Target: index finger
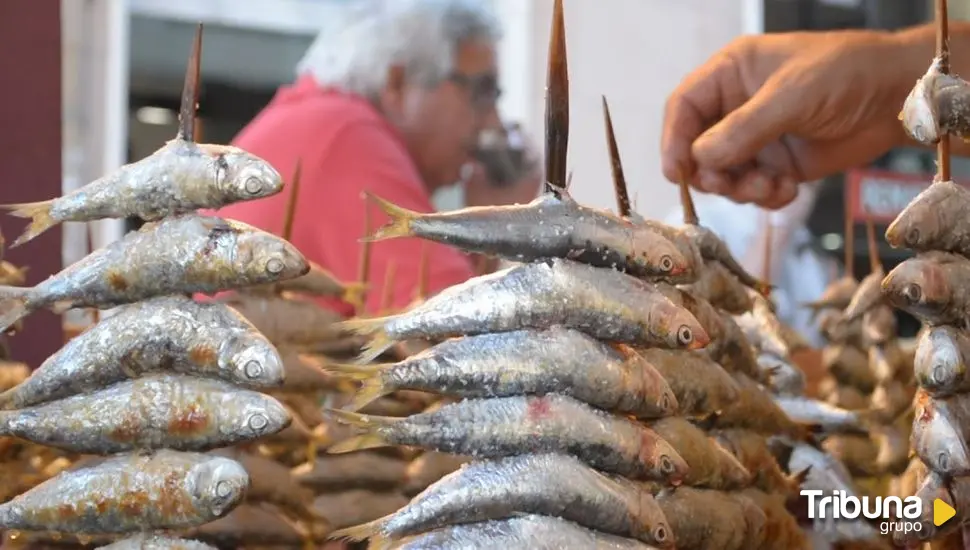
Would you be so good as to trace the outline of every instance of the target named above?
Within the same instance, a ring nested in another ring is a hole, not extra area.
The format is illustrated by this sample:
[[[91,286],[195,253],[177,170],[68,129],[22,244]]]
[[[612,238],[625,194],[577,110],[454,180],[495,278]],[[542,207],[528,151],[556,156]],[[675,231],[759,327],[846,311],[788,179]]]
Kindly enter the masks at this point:
[[[726,53],[727,47],[713,56],[700,67],[691,72],[670,95],[666,103],[661,141],[662,170],[665,177],[672,182],[677,182],[679,169],[684,169],[688,175],[693,175],[696,169],[691,152],[691,144],[714,123],[721,119],[725,114],[726,94],[725,89],[728,82],[737,80],[737,72],[736,65],[732,57]]]

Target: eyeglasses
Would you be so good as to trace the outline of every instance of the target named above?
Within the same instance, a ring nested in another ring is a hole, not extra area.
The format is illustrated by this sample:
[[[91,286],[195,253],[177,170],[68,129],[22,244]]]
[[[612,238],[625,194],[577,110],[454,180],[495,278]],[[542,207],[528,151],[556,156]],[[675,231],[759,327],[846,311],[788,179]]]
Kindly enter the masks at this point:
[[[493,107],[498,99],[501,95],[501,89],[498,83],[498,77],[493,73],[482,73],[470,75],[457,72],[453,72],[448,76],[448,80],[469,90],[471,100],[478,109],[485,109]]]

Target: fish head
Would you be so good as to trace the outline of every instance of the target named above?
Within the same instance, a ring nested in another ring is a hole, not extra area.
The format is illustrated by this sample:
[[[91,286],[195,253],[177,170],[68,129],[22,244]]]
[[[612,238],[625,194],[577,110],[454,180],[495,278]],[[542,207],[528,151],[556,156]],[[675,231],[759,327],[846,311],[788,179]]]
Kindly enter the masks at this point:
[[[257,439],[278,433],[290,426],[293,421],[293,417],[283,404],[271,396],[253,391],[244,392],[240,391],[230,406],[239,412],[231,415],[233,421],[239,423],[233,429],[239,433],[246,435],[246,439]]]
[[[279,237],[260,230],[242,232],[237,240],[236,256],[233,258],[234,266],[238,271],[247,275],[249,280],[258,283],[278,282],[297,278],[306,274],[310,268],[306,259],[294,245]]]
[[[941,407],[924,391],[920,390],[916,396],[915,415],[911,436],[911,445],[915,452],[931,470],[946,475],[965,475],[970,473],[970,454],[960,431]]]
[[[902,122],[905,129],[912,138],[925,145],[935,144],[939,139],[940,131],[931,94],[931,88],[927,85],[932,83],[933,79],[927,75],[920,79],[911,91],[905,100],[901,111],[898,117]]]
[[[197,509],[206,511],[214,517],[222,517],[242,502],[250,486],[250,478],[248,473],[239,462],[225,457],[217,456],[212,456],[193,468],[190,473],[191,493]]]
[[[948,389],[960,386],[966,375],[966,366],[963,361],[958,345],[954,340],[952,333],[956,330],[948,326],[932,327],[921,336],[916,348],[914,358],[914,373],[920,386],[937,394]]]
[[[285,378],[285,372],[282,360],[276,348],[261,334],[251,331],[234,331],[232,336],[224,340],[219,359],[219,369],[225,379],[238,383],[242,386],[260,388],[269,388],[282,386]]]
[[[949,304],[952,294],[947,278],[941,266],[925,257],[916,256],[908,259],[896,266],[881,282],[881,291],[893,306],[922,319],[942,313]]]
[[[695,264],[692,258],[687,257],[676,244],[648,226],[637,225],[633,231],[631,247],[628,260],[634,264],[638,272],[665,279],[675,283],[696,281],[700,266]]]
[[[240,149],[233,148],[221,155],[220,182],[228,200],[234,202],[252,200],[272,196],[282,191],[284,184],[282,176],[272,165],[258,157]]]
[[[711,338],[695,316],[685,309],[670,303],[664,310],[662,314],[656,317],[651,314],[650,318],[660,319],[660,333],[665,336],[667,345],[672,349],[684,349],[693,350],[705,348],[710,342]],[[656,327],[644,327],[649,335],[657,332],[649,329]]]
[[[935,526],[933,519],[934,500],[938,499],[957,509],[956,504],[950,491],[945,477],[931,471],[923,480],[919,488],[914,496],[922,502],[922,512],[919,518],[913,521],[920,523],[920,529],[911,528],[904,531],[898,530],[893,532],[892,536],[895,545],[909,547],[936,538],[940,535],[939,528]],[[944,525],[949,526],[958,522],[952,522]]]
[[[659,473],[670,485],[677,486],[682,484],[689,472],[689,466],[686,461],[669,442],[659,438],[655,433],[642,437],[639,455],[642,463],[653,465]]]
[[[635,513],[631,520],[633,533],[638,539],[661,549],[675,548],[675,535],[669,523],[656,499],[652,493],[641,486],[638,490],[638,505],[635,509]]]
[[[886,230],[885,237],[888,243],[895,248],[903,247],[915,250],[923,250],[932,249],[945,238],[957,221],[956,216],[962,215],[964,209],[952,207],[954,197],[960,196],[962,189],[953,182],[941,182],[937,181],[925,189],[903,209]]]

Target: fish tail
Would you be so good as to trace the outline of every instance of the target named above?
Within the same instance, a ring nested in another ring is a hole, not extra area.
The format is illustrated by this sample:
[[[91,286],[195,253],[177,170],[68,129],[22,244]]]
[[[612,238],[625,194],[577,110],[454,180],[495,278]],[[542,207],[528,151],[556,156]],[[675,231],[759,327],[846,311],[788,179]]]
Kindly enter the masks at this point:
[[[367,283],[357,282],[346,283],[341,295],[341,299],[345,302],[355,307],[355,310],[359,310],[363,306],[365,295],[368,287]]]
[[[35,238],[58,223],[50,214],[54,199],[46,201],[0,205],[0,208],[10,211],[10,215],[21,218],[27,218],[31,219],[31,223],[27,228],[9,247],[14,248]]]
[[[32,311],[29,302],[34,288],[31,287],[0,286],[0,332],[5,332]]]
[[[343,539],[356,542],[371,538],[373,546],[374,537],[378,535],[381,525],[384,521],[384,517],[369,522],[358,525],[340,529],[334,531],[329,534],[327,538],[334,539]]]
[[[380,428],[400,421],[400,418],[370,415],[365,415],[353,412],[334,409],[325,409],[340,422],[363,429],[364,433],[339,442],[327,448],[327,454],[338,454],[367,449],[391,446],[378,432]]]
[[[411,231],[411,224],[414,219],[419,218],[421,214],[396,205],[369,192],[364,192],[365,197],[375,202],[390,219],[388,223],[376,230],[372,235],[363,237],[360,242],[371,242],[389,239],[412,236]]]
[[[361,387],[355,394],[354,399],[342,410],[357,411],[373,401],[389,393],[380,374],[389,364],[381,364],[361,365],[336,363],[338,364],[328,364],[324,367],[325,371],[334,375],[339,378],[361,381]]]
[[[0,393],[0,411],[10,410],[17,408],[16,399],[16,391],[15,393],[16,387],[12,388]]]
[[[388,335],[384,328],[385,323],[393,317],[358,318],[341,321],[334,325],[337,330],[343,332],[348,332],[369,337],[369,341],[364,347],[357,360],[358,363],[369,363],[379,356],[392,346],[394,342]]]

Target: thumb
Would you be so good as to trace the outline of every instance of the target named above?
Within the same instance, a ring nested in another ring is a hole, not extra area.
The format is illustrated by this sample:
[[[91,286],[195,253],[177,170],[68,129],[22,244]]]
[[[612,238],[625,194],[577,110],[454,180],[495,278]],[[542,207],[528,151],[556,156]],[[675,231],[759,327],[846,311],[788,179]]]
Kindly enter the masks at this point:
[[[724,170],[744,164],[755,159],[756,155],[769,143],[780,138],[788,128],[790,122],[795,115],[794,110],[797,104],[790,102],[791,88],[772,84],[777,79],[771,79],[763,85],[750,99],[721,120],[696,139],[692,146],[692,155],[699,165],[712,170]]]

